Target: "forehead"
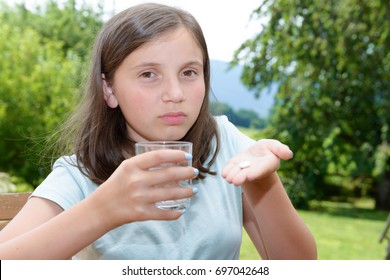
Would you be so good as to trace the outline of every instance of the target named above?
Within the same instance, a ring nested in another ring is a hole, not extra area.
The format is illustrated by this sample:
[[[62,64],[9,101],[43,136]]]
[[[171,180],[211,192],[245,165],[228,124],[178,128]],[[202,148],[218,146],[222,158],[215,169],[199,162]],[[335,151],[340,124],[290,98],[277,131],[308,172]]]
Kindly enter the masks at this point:
[[[157,59],[166,61],[182,59],[193,59],[195,58],[203,62],[204,58],[204,53],[200,45],[193,34],[188,29],[181,27],[171,32],[165,33],[150,40],[139,47],[131,53],[128,56],[125,60],[132,60],[133,62],[138,59],[151,60]]]

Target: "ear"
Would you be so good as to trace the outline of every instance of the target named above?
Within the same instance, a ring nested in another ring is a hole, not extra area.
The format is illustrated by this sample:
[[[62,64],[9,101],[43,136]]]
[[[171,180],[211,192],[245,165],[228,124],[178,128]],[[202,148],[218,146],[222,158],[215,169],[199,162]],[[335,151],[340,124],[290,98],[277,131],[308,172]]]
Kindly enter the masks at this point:
[[[103,75],[102,73],[103,91],[104,95],[104,99],[108,107],[115,109],[118,105],[118,102],[114,94],[113,93],[112,85],[106,81],[104,73]]]

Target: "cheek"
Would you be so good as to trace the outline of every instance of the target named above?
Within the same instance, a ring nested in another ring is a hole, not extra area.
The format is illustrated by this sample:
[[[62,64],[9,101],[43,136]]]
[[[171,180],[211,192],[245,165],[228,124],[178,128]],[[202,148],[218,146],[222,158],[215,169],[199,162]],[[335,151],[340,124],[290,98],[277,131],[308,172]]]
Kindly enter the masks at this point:
[[[134,98],[129,100],[128,101],[128,102],[122,110],[123,113],[128,122],[129,122],[133,125],[140,123],[144,124],[146,122],[149,120],[149,116],[153,116],[153,111],[155,107],[152,102],[149,101],[141,98]]]
[[[123,87],[118,89],[118,92],[120,92],[120,96],[118,96],[119,105],[120,105],[123,112],[125,111],[130,112],[141,112],[143,111],[150,106],[153,101],[152,99],[151,101],[151,96],[153,96],[144,90],[137,87],[133,87],[129,86],[127,87]]]
[[[142,121],[143,116],[145,116],[145,112],[149,111],[150,105],[150,101],[146,97],[147,95],[141,93],[136,90],[132,89],[131,90],[121,91],[121,96],[118,96],[119,105],[124,116],[127,122],[133,124],[133,122],[137,122]]]
[[[138,100],[134,100],[129,107],[129,111],[138,113],[143,112],[141,111],[145,110],[145,108],[146,104],[144,104]]]
[[[196,104],[202,104],[205,97],[205,88],[204,84],[200,84],[196,86],[195,85],[192,89],[192,93],[189,95],[189,99]]]

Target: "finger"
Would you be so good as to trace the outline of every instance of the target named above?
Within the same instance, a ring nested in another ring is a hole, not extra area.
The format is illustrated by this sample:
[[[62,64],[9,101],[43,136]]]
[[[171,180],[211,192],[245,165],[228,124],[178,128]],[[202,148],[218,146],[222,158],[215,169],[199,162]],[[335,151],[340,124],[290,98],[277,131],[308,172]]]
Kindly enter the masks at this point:
[[[241,172],[237,173],[235,177],[233,179],[231,183],[235,186],[239,186],[243,184],[246,180],[247,182],[247,173],[245,172]]]
[[[279,160],[275,161],[270,160],[268,161],[264,161],[258,162],[251,168],[250,168],[243,170],[243,172],[245,176],[245,180],[251,181],[262,178],[274,172],[278,169],[279,165]]]
[[[151,188],[138,194],[137,203],[132,203],[128,205],[132,208],[131,214],[132,216],[131,220],[134,221],[157,220],[170,220],[179,218],[182,212],[177,210],[163,210],[156,207],[156,203],[162,201],[183,199],[192,197],[195,193],[192,187],[185,188],[177,187],[160,187],[156,186],[155,188]],[[168,214],[164,212],[176,212]]]
[[[225,177],[225,178],[228,182],[233,184],[237,186],[240,184],[238,182],[237,184],[237,179],[236,179],[242,171],[237,164],[231,163],[230,164],[231,166],[228,172]]]
[[[156,207],[156,203],[160,201],[173,200],[183,199],[192,197],[194,194],[193,188],[179,188],[181,187],[171,188],[160,187],[152,190],[150,195],[154,198],[151,200],[150,207],[145,211],[147,214],[147,220],[171,220],[178,219],[185,212],[182,210],[166,210],[160,209]]]
[[[180,150],[174,150],[165,149],[147,152],[136,156],[133,158],[136,162],[137,166],[142,169],[149,169],[160,165],[164,163],[171,163],[175,162],[179,163],[183,163],[187,162],[192,159],[192,155]]]
[[[155,203],[160,201],[171,200],[175,200],[189,198],[193,197],[196,192],[197,192],[197,188],[189,187],[179,187],[177,183],[175,187],[173,183],[172,185],[169,186],[165,185],[155,186],[157,187],[151,189],[150,192],[150,201],[151,203]]]
[[[175,181],[183,181],[192,179],[196,178],[199,173],[198,169],[194,168],[190,166],[172,166],[170,167],[165,167],[167,168],[149,170],[147,171],[151,174],[147,178],[149,186],[150,185],[158,185],[167,183]]]
[[[256,179],[262,178],[264,176],[277,170],[279,166],[279,159],[274,155],[268,154],[270,155],[263,156],[261,160],[242,161],[237,163],[235,161],[231,161],[227,166],[229,169],[225,177],[228,182],[234,184],[235,186],[242,185],[246,181],[252,181]]]
[[[185,211],[181,210],[163,210],[158,208],[154,205],[152,206],[151,206],[147,213],[147,218],[144,220],[175,220],[179,218],[183,215]]]
[[[234,168],[235,164],[233,162],[229,162],[223,169],[221,175],[223,178],[227,178],[226,177],[229,173],[232,168]]]
[[[179,182],[170,182],[166,184],[157,185],[152,188],[151,189],[151,194],[149,195],[153,195],[155,201],[154,202],[165,200],[174,200],[178,199],[189,198],[193,196],[198,190],[198,188],[194,187],[191,185],[184,186],[179,184]]]
[[[265,148],[266,147],[273,153],[278,157],[284,160],[287,160],[293,157],[293,153],[287,145],[281,143],[280,141],[272,139],[262,139],[257,142],[264,144]]]

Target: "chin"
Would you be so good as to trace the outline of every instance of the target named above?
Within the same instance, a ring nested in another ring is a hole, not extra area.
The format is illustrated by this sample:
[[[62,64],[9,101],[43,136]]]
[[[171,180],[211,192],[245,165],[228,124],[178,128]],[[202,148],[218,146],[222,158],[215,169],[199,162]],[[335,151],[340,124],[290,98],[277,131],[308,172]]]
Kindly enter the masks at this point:
[[[178,141],[184,138],[185,135],[187,134],[188,130],[180,129],[176,128],[171,130],[172,131],[166,131],[166,133],[162,133],[157,135],[160,141],[161,140]]]
[[[176,137],[166,137],[164,138],[157,139],[155,140],[166,141],[179,141],[184,137],[178,137],[180,138]]]
[[[167,135],[164,137],[158,137],[160,138],[156,140],[174,141],[179,141],[186,135],[184,134],[180,135]]]

